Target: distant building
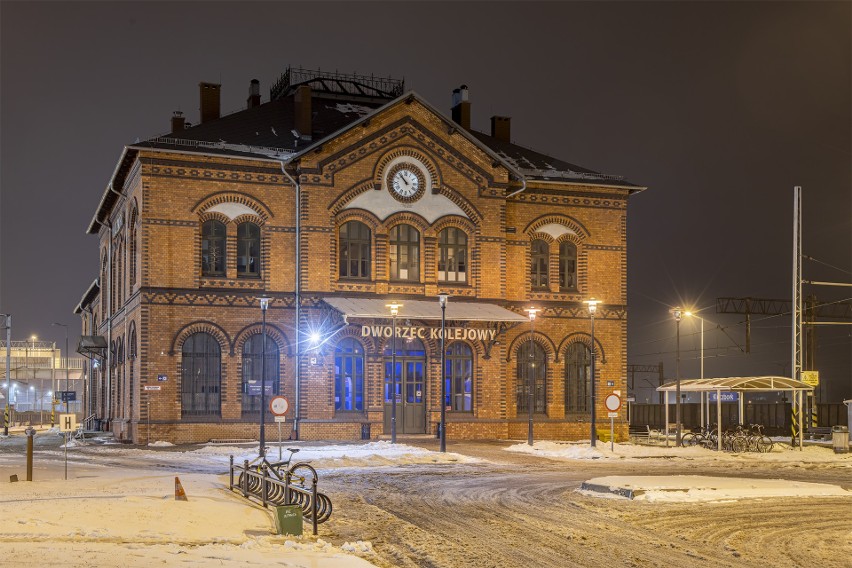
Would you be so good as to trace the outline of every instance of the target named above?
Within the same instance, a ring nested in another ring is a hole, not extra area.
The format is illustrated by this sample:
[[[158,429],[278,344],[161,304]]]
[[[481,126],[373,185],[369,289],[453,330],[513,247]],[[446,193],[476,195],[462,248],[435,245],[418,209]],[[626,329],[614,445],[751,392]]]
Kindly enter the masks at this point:
[[[353,439],[389,435],[396,382],[396,433],[435,435],[444,403],[448,438],[527,438],[529,404],[533,406],[536,438],[588,440],[590,428],[590,320],[585,299],[601,299],[595,321],[597,409],[602,427],[607,421],[603,395],[619,389],[626,394],[627,199],[643,187],[553,158],[512,143],[509,117],[492,116],[490,133],[473,132],[467,86],[454,91],[450,118],[396,80],[288,69],[261,105],[258,81],[252,81],[245,110],[220,117],[218,84],[200,83],[201,122],[191,126],[176,112],[168,135],[125,146],[87,232],[99,238],[100,275],[78,306],[88,335],[105,337],[108,348],[91,379],[93,413],[119,437],[139,441],[162,440],[179,443],[224,439],[258,439],[262,369],[266,367],[266,397],[284,395],[289,401],[284,434],[302,439]],[[446,309],[446,398],[441,402],[441,314],[438,293],[450,294]],[[260,298],[269,296],[264,349]],[[387,305],[395,301],[402,305],[394,322]],[[532,326],[525,310],[540,309]]]

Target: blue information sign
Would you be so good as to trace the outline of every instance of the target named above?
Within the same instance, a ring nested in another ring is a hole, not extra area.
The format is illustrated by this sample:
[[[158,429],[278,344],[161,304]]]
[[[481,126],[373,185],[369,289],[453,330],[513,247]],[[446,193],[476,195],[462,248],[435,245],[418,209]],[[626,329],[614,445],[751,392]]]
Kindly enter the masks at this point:
[[[721,392],[721,402],[737,402],[739,399],[739,392]],[[717,393],[712,391],[709,395],[709,402],[717,402]]]

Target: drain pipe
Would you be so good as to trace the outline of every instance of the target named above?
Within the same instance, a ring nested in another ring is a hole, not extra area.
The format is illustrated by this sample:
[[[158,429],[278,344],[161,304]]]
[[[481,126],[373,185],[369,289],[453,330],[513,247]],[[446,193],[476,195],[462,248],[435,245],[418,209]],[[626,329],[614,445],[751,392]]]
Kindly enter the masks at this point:
[[[107,249],[107,284],[106,293],[107,295],[105,320],[107,327],[107,341],[105,373],[104,419],[108,421],[111,419],[112,402],[111,397],[111,388],[112,376],[111,369],[113,356],[111,351],[112,339],[112,249],[112,222],[107,219],[106,224],[108,230]]]
[[[300,402],[301,388],[301,335],[300,331],[301,307],[301,259],[300,255],[301,247],[301,184],[286,171],[286,166],[289,162],[280,159],[281,172],[288,178],[295,188],[296,213],[295,218],[295,278],[294,285],[296,358],[295,373],[295,400],[293,430],[293,436],[295,440],[300,440],[300,414],[301,406]]]

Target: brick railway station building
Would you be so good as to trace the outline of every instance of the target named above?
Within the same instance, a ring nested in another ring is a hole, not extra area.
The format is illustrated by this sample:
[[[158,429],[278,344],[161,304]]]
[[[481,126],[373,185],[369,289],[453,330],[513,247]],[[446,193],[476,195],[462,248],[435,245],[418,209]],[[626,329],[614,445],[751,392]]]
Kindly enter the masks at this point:
[[[643,189],[618,177],[585,169],[512,143],[509,118],[493,116],[490,134],[470,130],[471,104],[466,86],[454,91],[450,118],[396,80],[289,69],[270,90],[270,102],[261,103],[258,81],[251,81],[246,110],[220,117],[220,84],[200,83],[201,120],[193,126],[175,112],[169,134],[125,147],[87,231],[99,239],[100,272],[77,306],[84,327],[81,349],[94,361],[87,373],[89,409],[100,426],[129,441],[204,442],[213,439],[258,439],[262,383],[265,399],[281,394],[289,400],[285,437],[334,440],[387,437],[394,412],[398,434],[436,435],[445,404],[447,438],[526,438],[531,405],[536,439],[588,439],[590,431],[592,337],[587,299],[600,299],[595,318],[596,413],[607,423],[604,396],[614,389],[626,394],[627,270],[626,224],[628,196]],[[444,329],[445,364],[442,370],[440,293],[447,294]],[[527,316],[529,307],[539,309],[534,322]],[[401,303],[395,318],[387,305]],[[274,420],[266,411],[267,435]]]

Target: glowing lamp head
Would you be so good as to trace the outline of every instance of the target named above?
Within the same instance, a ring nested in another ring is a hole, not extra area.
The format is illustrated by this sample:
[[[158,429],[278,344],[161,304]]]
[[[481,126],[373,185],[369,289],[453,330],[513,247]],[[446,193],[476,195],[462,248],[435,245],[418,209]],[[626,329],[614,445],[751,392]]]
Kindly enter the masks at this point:
[[[525,310],[528,312],[529,318],[531,322],[535,320],[537,312],[541,310],[534,308],[529,308]]]
[[[682,318],[683,314],[683,310],[679,307],[678,307],[671,309],[671,312],[674,317],[675,321],[679,322]]]
[[[314,331],[309,334],[309,339],[312,345],[316,345],[320,342],[321,336],[319,332],[315,331]]]
[[[589,313],[593,316],[596,312],[597,307],[598,303],[601,303],[599,301],[593,298],[590,299],[585,301],[584,303],[586,303],[588,308]]]
[[[403,306],[402,305],[395,302],[390,303],[392,304],[387,304],[386,307],[389,307],[392,316],[395,317],[397,316],[399,312],[399,308]]]
[[[440,306],[445,309],[449,295],[445,293],[442,293],[438,295],[439,301]]]
[[[271,300],[271,298],[267,297],[261,297],[260,299],[259,297],[260,307],[262,311],[266,311],[268,307]]]

